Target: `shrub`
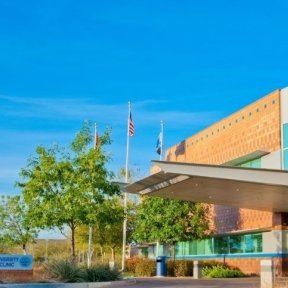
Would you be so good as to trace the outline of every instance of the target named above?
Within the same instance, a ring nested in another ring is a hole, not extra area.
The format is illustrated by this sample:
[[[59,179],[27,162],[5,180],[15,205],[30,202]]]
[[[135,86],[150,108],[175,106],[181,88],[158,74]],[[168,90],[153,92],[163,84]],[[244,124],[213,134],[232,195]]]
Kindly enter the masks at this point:
[[[211,267],[203,267],[203,269],[202,271],[204,276],[208,278],[229,278],[244,277],[245,275],[244,273],[237,268],[231,268],[220,266],[213,266]]]
[[[174,262],[176,261],[170,260],[168,260],[167,263],[167,275],[170,276],[174,277],[175,276],[175,272],[174,265],[175,267]]]
[[[114,270],[110,270],[108,266],[96,266],[88,268],[83,268],[82,271],[82,277],[85,281],[90,282],[97,282],[114,281],[120,279],[120,275],[119,271],[112,269]]]
[[[191,260],[169,260],[167,263],[167,271],[169,276],[183,277],[188,276],[193,276],[193,261]]]
[[[56,261],[46,264],[45,267],[47,271],[52,278],[56,278],[58,280],[70,283],[75,282],[99,282],[112,281],[116,280],[120,278],[120,273],[116,270],[110,270],[108,266],[96,266],[89,268],[83,267],[79,268],[74,264],[68,261],[62,261],[64,260],[56,262]]]
[[[135,274],[138,276],[146,276],[150,277],[151,276],[155,276],[156,272],[156,265],[155,260],[148,259],[142,258],[144,259],[140,259],[136,266],[135,270]]]
[[[66,260],[61,260],[63,261],[54,261],[45,265],[45,267],[52,278],[55,278],[62,281],[71,283],[74,282],[80,282],[84,279],[82,279],[81,270],[74,264]]]
[[[220,267],[227,267],[225,268],[230,267],[225,263],[214,260],[204,260],[206,261],[201,261],[202,268],[203,267],[207,267],[211,268],[215,266]]]
[[[126,260],[125,265],[125,270],[126,272],[130,272],[134,274],[135,274],[136,267],[141,260],[141,258],[137,257],[133,257],[131,258]]]

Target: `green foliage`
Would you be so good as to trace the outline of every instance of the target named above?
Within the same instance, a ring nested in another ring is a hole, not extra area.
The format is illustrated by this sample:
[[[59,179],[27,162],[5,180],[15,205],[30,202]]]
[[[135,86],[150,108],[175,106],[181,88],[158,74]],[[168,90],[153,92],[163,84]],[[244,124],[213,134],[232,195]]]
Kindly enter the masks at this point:
[[[93,242],[98,244],[102,247],[109,247],[112,252],[112,261],[115,261],[115,249],[122,246],[123,224],[124,213],[123,212],[123,206],[120,201],[119,197],[115,197],[110,199],[106,199],[102,204],[95,212],[95,219],[93,227]],[[88,241],[88,226],[80,226],[76,234],[80,242],[84,243]]]
[[[106,165],[110,158],[104,150],[104,145],[111,143],[108,129],[101,139],[101,146],[93,147],[89,146],[93,139],[91,125],[90,123],[84,123],[83,127],[72,142],[70,149],[61,149],[56,145],[49,149],[47,149],[41,146],[36,148],[36,156],[29,160],[26,168],[22,169],[20,174],[24,180],[17,185],[23,189],[24,198],[29,208],[29,217],[31,221],[36,227],[45,228],[52,228],[57,227],[61,229],[67,225],[71,231],[71,246],[72,256],[75,257],[75,231],[78,226],[82,224],[91,224],[96,221],[97,211],[100,205],[109,197],[119,194],[119,188],[117,184],[112,183],[113,174],[107,170]]]
[[[112,270],[110,270],[108,266],[94,266],[94,267],[83,269],[83,272],[85,273],[82,274],[85,281],[90,282],[97,282],[114,281],[120,279],[120,272],[114,269]]]
[[[56,261],[46,264],[45,268],[48,273],[51,277],[61,281],[69,283],[78,282],[99,282],[112,281],[120,279],[120,275],[119,271],[115,270],[110,270],[108,266],[96,266],[89,268],[76,266],[73,262],[63,260],[61,261]]]
[[[28,208],[25,204],[22,197],[18,196],[8,197],[2,196],[0,204],[0,239],[2,243],[13,245],[21,245],[24,253],[26,253],[27,244],[34,242],[37,236],[37,230],[30,224],[30,220],[28,216]]]
[[[208,234],[208,222],[206,216],[206,210],[202,205],[188,201],[175,200],[156,197],[144,197],[142,202],[139,206],[137,210],[135,225],[134,238],[138,241],[153,242],[157,241],[174,245],[177,241],[182,241],[201,238]]]
[[[139,262],[137,264],[135,270],[135,274],[138,276],[146,276],[148,277],[155,276],[156,272],[156,264],[155,260],[153,260],[145,258],[141,258]]]
[[[169,276],[181,277],[192,276],[193,276],[193,260],[168,260],[167,263],[167,271]]]
[[[70,262],[71,261],[64,260],[60,261],[56,261],[46,264],[45,268],[51,277],[61,281],[72,283],[75,282],[83,282],[82,272],[81,271],[75,264]]]
[[[215,265],[217,266],[207,267],[209,266],[203,268],[202,272],[204,277],[211,278],[230,278],[245,277],[245,274],[237,268],[233,268],[225,267],[222,265]]]

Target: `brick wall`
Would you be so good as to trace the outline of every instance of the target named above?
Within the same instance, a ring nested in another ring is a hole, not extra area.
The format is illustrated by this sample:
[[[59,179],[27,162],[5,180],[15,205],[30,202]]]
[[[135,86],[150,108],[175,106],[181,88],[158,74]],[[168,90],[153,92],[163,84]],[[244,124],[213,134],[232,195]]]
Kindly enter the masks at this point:
[[[33,270],[0,270],[0,280],[3,281],[17,281],[15,282],[24,281],[28,281],[33,279]]]
[[[208,164],[222,164],[237,158],[244,156],[257,150],[264,150],[269,152],[278,151],[281,147],[280,107],[280,90],[276,90],[268,95],[209,127],[177,144],[166,151],[166,160],[173,161]],[[223,233],[238,230],[243,230],[257,228],[273,227],[273,213],[257,211],[248,209],[241,209],[215,205],[211,212],[214,219],[215,233]]]
[[[226,118],[177,144],[166,151],[166,157],[168,161],[174,161],[195,163],[216,164],[221,164],[248,154],[256,150],[263,149],[270,152],[279,150],[281,145],[280,128],[280,91],[277,90]]]

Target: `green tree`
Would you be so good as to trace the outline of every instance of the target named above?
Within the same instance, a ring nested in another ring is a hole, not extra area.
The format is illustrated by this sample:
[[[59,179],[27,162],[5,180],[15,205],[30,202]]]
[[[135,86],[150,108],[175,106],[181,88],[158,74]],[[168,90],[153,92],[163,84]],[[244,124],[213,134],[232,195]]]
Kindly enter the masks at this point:
[[[95,214],[95,220],[93,226],[93,240],[94,244],[99,245],[101,250],[102,255],[104,248],[109,248],[111,252],[111,260],[115,263],[115,249],[122,246],[123,220],[124,216],[123,207],[119,197],[115,197],[106,200],[102,203]],[[88,226],[82,226],[78,229],[77,234],[82,242],[86,243],[88,239],[87,230],[88,232]]]
[[[111,260],[115,263],[115,251],[116,247],[121,247],[122,243],[123,223],[124,215],[122,206],[118,198],[114,198],[106,201],[101,206],[97,215],[97,221],[95,227],[95,234],[94,232],[96,242],[103,243],[111,249]]]
[[[12,197],[2,197],[0,205],[0,236],[3,243],[14,245],[21,245],[24,254],[28,253],[27,252],[27,244],[34,242],[37,236],[37,229],[31,226],[30,221],[28,214],[28,208],[25,204],[21,196],[17,195]]]
[[[159,242],[169,244],[173,246],[174,258],[175,256],[175,244],[176,242],[202,238],[209,233],[209,230],[206,210],[204,206],[198,203],[187,201],[168,199],[157,197],[143,197],[142,202],[137,209],[135,223],[135,230],[133,234],[135,240],[138,241],[152,242],[159,241]]]
[[[20,174],[24,181],[18,184],[23,190],[24,198],[29,208],[29,215],[33,223],[36,227],[47,228],[57,227],[63,231],[67,225],[70,229],[71,239],[71,255],[73,260],[75,260],[75,232],[77,227],[82,224],[92,224],[95,220],[95,212],[107,197],[119,194],[119,187],[111,181],[115,175],[107,170],[106,165],[110,158],[108,154],[104,149],[104,146],[111,143],[110,138],[110,132],[108,129],[100,139],[101,144],[96,147],[90,147],[93,140],[92,127],[91,123],[85,122],[79,133],[77,133],[69,149],[61,149],[56,145],[49,149],[47,149],[42,146],[36,148],[36,156],[30,159],[26,168],[22,169]]]

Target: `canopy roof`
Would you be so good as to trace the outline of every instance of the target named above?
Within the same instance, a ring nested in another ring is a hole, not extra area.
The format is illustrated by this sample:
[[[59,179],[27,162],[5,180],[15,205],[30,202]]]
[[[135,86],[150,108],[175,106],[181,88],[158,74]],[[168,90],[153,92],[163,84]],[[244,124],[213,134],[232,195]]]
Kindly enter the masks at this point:
[[[260,169],[211,165],[195,164],[165,161],[151,161],[159,167],[161,171],[140,180],[132,184],[126,186],[126,191],[132,193],[138,193],[144,195],[155,196],[192,201],[197,202],[214,204],[259,210],[279,212],[288,212],[288,172],[281,170]]]

